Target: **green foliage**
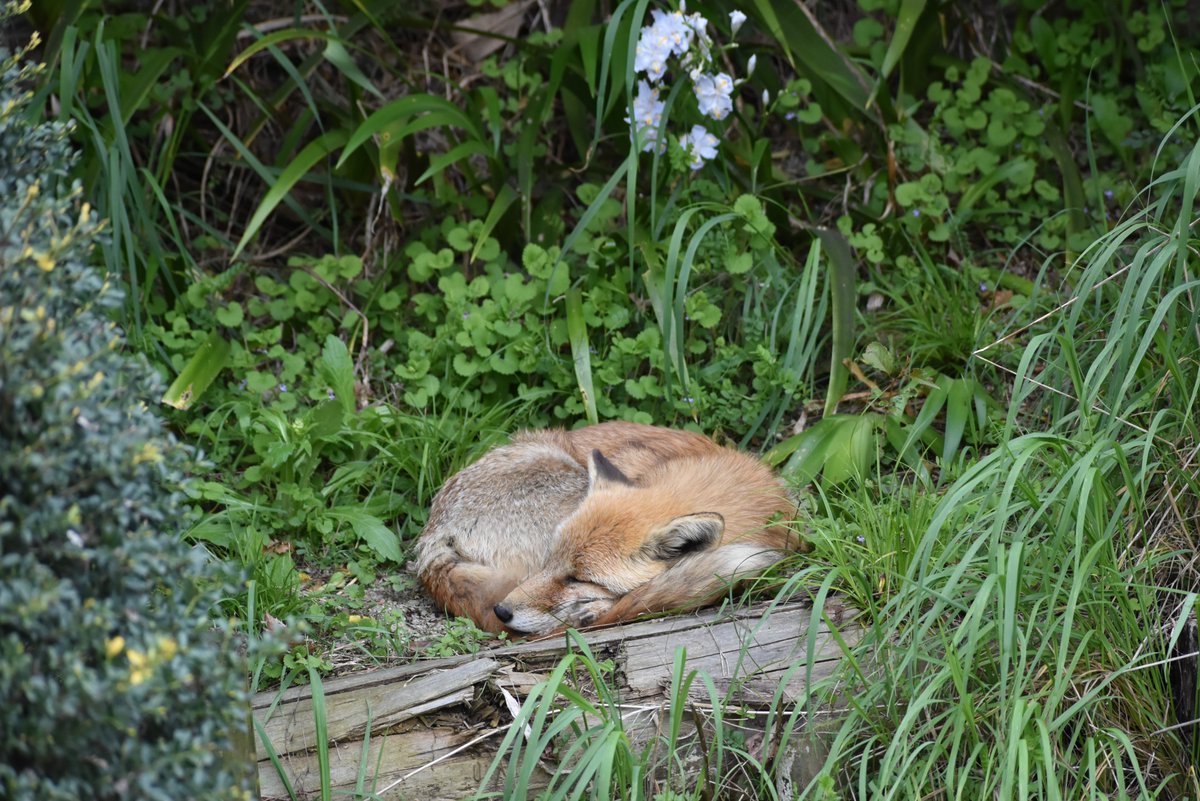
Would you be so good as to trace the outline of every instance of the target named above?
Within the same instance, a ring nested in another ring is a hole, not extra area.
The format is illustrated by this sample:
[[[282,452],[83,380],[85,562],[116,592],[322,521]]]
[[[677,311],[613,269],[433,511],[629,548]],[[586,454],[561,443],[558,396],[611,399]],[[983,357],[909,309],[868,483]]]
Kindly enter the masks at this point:
[[[468,618],[457,618],[447,624],[446,633],[425,647],[425,654],[431,657],[444,657],[459,654],[477,653],[483,645],[495,645],[494,638],[490,635],[481,631]],[[504,639],[505,635],[501,634],[500,640]]]
[[[146,406],[158,380],[142,359],[122,353],[122,335],[107,316],[121,303],[121,292],[86,263],[99,232],[95,217],[67,176],[72,164],[63,126],[30,123],[27,87],[32,69],[5,55],[0,73],[0,384],[0,632],[0,794],[13,799],[77,798],[250,797],[247,770],[233,746],[235,733],[246,726],[245,665],[225,632],[213,629],[208,611],[228,588],[227,575],[177,538],[177,527],[185,512],[178,490],[188,453]]]
[[[1134,507],[1117,499],[1125,490],[1124,454],[1110,442],[1080,447],[1056,435],[1027,435],[969,470],[939,503],[918,502],[912,515],[899,510],[916,498],[903,490],[894,501],[865,499],[848,505],[849,516],[815,537],[818,558],[828,558],[842,571],[852,596],[870,612],[867,637],[859,652],[881,668],[886,678],[855,679],[849,668],[821,692],[845,693],[848,679],[855,700],[826,760],[828,773],[863,794],[873,782],[886,782],[902,797],[919,797],[928,786],[950,784],[975,797],[996,793],[1033,798],[1086,797],[1092,788],[1150,798],[1152,787],[1183,787],[1181,774],[1190,759],[1177,736],[1162,729],[1172,715],[1164,674],[1152,665],[1166,647],[1151,585],[1156,559],[1122,560],[1119,532]],[[1149,474],[1137,473],[1137,494],[1144,492]],[[1128,587],[1127,594],[1113,595],[1112,586]]]
[[[185,289],[195,264],[183,226],[192,220],[181,204],[169,202],[164,189],[177,179],[177,164],[187,162],[188,154],[207,147],[208,138],[192,123],[205,104],[221,104],[224,94],[216,86],[248,2],[237,0],[216,13],[207,4],[190,4],[177,14],[151,15],[138,3],[101,4],[92,2],[34,4],[33,16],[48,41],[48,57],[57,59],[58,69],[51,89],[59,100],[58,119],[75,121],[80,135],[74,137],[82,153],[80,178],[99,215],[108,221],[108,236],[98,243],[108,274],[122,277],[126,284],[126,317],[133,340],[141,342],[143,321],[156,313],[163,297],[172,298]]]
[[[766,462],[779,468],[782,475],[797,486],[807,485],[820,475],[823,486],[832,487],[849,480],[861,481],[875,475],[881,463],[907,467],[924,480],[931,478],[923,455],[935,456],[942,471],[953,470],[957,462],[970,461],[983,446],[994,444],[1000,423],[995,416],[999,405],[979,382],[971,378],[954,378],[928,370],[903,370],[890,350],[877,341],[867,344],[861,360],[875,372],[894,384],[896,389],[883,389],[860,372],[873,391],[865,401],[868,411],[858,414],[828,414],[802,432],[783,440],[763,455]],[[943,431],[933,426],[940,418],[943,422]]]
[[[227,368],[204,393],[188,395],[188,405],[202,412],[184,425],[230,473],[193,485],[192,498],[210,511],[189,534],[239,558],[257,582],[262,611],[278,616],[303,611],[292,548],[279,546],[285,538],[304,559],[330,564],[403,562],[398,543],[413,539],[424,521],[428,503],[443,478],[520,421],[535,425],[558,424],[579,418],[585,405],[570,355],[569,326],[554,310],[569,286],[567,262],[582,262],[579,314],[588,336],[595,402],[602,416],[648,421],[695,418],[737,432],[744,414],[754,414],[756,428],[777,426],[790,398],[803,389],[818,340],[820,294],[815,249],[799,279],[789,279],[765,238],[759,245],[765,269],[740,258],[768,223],[753,197],[738,202],[747,216],[732,215],[686,258],[695,288],[677,284],[664,303],[687,327],[677,348],[706,362],[686,396],[662,374],[669,356],[658,327],[647,318],[658,310],[629,308],[637,278],[620,262],[612,234],[619,208],[611,202],[592,217],[593,228],[577,238],[569,260],[558,249],[527,245],[517,266],[475,219],[464,224],[449,218],[409,244],[384,270],[369,275],[358,257],[293,258],[287,274],[258,273],[252,296],[242,294],[246,280],[242,266],[194,284],[148,331],[166,349],[181,376],[189,376],[217,340],[228,345]],[[377,391],[360,380],[361,366],[393,393],[397,407],[361,402]],[[739,325],[732,325],[745,292],[759,296]],[[594,200],[597,189],[584,185],[580,197]]]
[[[398,569],[441,481],[516,428],[619,418],[694,427],[766,453],[796,483],[808,486],[812,545],[789,589],[847,594],[867,611],[872,631],[823,691],[852,702],[814,796],[1025,795],[1096,792],[1182,792],[1183,746],[1149,717],[1170,714],[1157,668],[1174,608],[1194,608],[1194,570],[1164,554],[1195,551],[1184,524],[1151,531],[1149,508],[1192,514],[1196,379],[1189,240],[1200,167],[1190,152],[1197,76],[1193,11],[1181,0],[1146,9],[1075,0],[964,4],[918,0],[868,0],[810,8],[787,0],[754,0],[740,34],[723,3],[688,4],[708,19],[709,53],[690,63],[731,76],[730,113],[706,116],[678,52],[648,99],[634,70],[642,27],[673,5],[630,1],[540,6],[506,23],[478,8],[369,2],[313,11],[272,32],[241,25],[248,4],[170,15],[114,4],[44,4],[37,19],[59,64],[39,94],[81,125],[84,188],[112,224],[102,248],[110,275],[129,285],[126,321],[172,385],[172,424],[210,460],[191,492],[193,540],[247,568],[252,580],[223,610],[255,623],[289,615],[314,636],[264,672],[316,676],[333,665],[328,639],[358,639],[359,654],[378,660],[414,646],[398,616],[370,615],[367,587],[405,583]],[[664,797],[701,795],[710,788],[629,745],[606,666],[581,650],[569,667],[596,687],[589,701],[559,672],[528,701],[505,746],[507,794],[523,798],[532,766],[566,734],[571,773],[557,777],[549,796],[644,797],[642,780],[663,768],[675,784],[654,788]],[[732,725],[719,725],[704,754],[717,771],[744,771],[761,795],[777,792],[773,764]],[[705,679],[680,662],[664,742],[673,754],[686,691]],[[804,738],[797,709],[774,708],[769,736]],[[429,647],[439,653],[478,647],[476,632],[456,629]],[[719,140],[713,157],[682,138],[700,123]],[[638,104],[657,119],[653,144],[635,115]],[[883,680],[860,674],[874,658]]]
[[[919,796],[931,786],[957,786],[970,796],[1085,797],[1090,793],[1186,794],[1195,788],[1188,774],[1196,753],[1173,723],[1180,723],[1162,663],[1194,612],[1196,578],[1190,556],[1196,545],[1187,516],[1153,512],[1183,479],[1177,467],[1198,436],[1192,401],[1199,383],[1193,290],[1197,282],[1176,232],[1189,225],[1200,168],[1200,152],[1195,149],[1148,196],[1152,212],[1118,226],[1091,247],[1075,281],[1072,298],[1024,348],[1001,446],[965,468],[937,503],[912,496],[874,501],[865,493],[832,503],[830,519],[817,524],[815,555],[839,570],[873,622],[863,649],[884,665],[890,680],[850,684],[855,701],[827,762],[863,793],[869,780]],[[896,506],[912,507],[918,513],[899,519]],[[845,694],[845,673],[829,689]]]

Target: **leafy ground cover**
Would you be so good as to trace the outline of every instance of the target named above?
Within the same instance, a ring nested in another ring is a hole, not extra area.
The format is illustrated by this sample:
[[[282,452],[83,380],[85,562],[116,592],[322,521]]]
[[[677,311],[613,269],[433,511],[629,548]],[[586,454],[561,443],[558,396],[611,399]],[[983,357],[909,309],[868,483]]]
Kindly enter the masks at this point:
[[[246,571],[248,582],[223,608],[253,633],[284,620],[298,633],[284,658],[260,665],[267,678],[480,646],[481,635],[414,606],[405,560],[440,481],[521,425],[573,425],[613,417],[689,427],[761,453],[804,493],[806,553],[779,580],[785,592],[849,594],[866,612],[869,635],[811,703],[854,698],[812,795],[926,797],[934,788],[965,796],[1196,795],[1194,709],[1171,694],[1172,660],[1195,615],[1197,337],[1192,222],[1200,164],[1195,145],[1197,19],[1186,3],[948,3],[884,0],[802,5],[790,2],[660,4],[652,2],[287,5],[239,0],[219,9],[195,3],[167,15],[124,3],[35,4],[29,16],[51,68],[35,99],[50,116],[75,123],[84,191],[109,224],[98,258],[128,287],[122,319],[134,344],[174,383],[165,396],[177,434],[203,450],[208,464],[192,485],[188,539]],[[557,725],[614,747],[589,750],[623,797],[640,797],[648,766],[620,740],[620,717],[597,707]],[[744,770],[758,795],[776,793],[769,747]],[[671,786],[686,798],[730,790],[713,776]],[[803,710],[780,711],[782,738],[802,729]],[[531,714],[564,702],[552,687],[526,705]],[[551,793],[598,792],[575,773]],[[745,751],[731,728],[711,748]]]

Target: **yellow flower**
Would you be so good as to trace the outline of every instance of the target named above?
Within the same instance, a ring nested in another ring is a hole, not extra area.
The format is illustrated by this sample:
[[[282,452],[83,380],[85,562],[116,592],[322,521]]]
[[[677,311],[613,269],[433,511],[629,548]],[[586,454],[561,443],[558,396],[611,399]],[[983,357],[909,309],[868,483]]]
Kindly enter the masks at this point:
[[[106,654],[110,660],[120,654],[125,649],[125,642],[124,638],[120,636],[116,636],[107,640],[105,648]]]
[[[170,660],[178,653],[178,645],[173,639],[165,637],[158,638],[158,654],[162,660]]]
[[[134,458],[135,465],[145,462],[158,462],[162,460],[162,454],[157,445],[151,442],[147,442],[143,446],[138,454]]]
[[[354,614],[350,614],[347,619],[349,624],[356,624],[362,621],[363,617],[360,615]]]
[[[130,681],[131,685],[136,686],[144,682],[151,675],[151,670],[148,664],[149,660],[145,654],[134,650],[128,650],[126,654],[131,666],[130,677]]]

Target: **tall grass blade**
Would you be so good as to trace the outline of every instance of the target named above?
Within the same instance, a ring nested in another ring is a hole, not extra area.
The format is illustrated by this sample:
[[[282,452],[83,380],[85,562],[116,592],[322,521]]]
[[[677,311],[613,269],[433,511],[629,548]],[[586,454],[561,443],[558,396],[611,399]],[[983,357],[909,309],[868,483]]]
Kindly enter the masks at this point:
[[[598,420],[595,392],[590,360],[590,344],[582,305],[581,292],[577,286],[568,291],[566,299],[566,312],[568,332],[573,358],[575,374],[589,424],[596,424]]]
[[[829,256],[830,269],[829,278],[832,318],[832,342],[829,377],[824,414],[833,415],[848,385],[849,371],[845,361],[851,357],[854,341],[854,326],[856,266],[848,244],[839,232],[831,229],[819,228],[816,232]]]
[[[276,206],[285,198],[295,185],[309,173],[313,166],[347,141],[347,133],[341,130],[333,130],[310,142],[280,174],[271,181],[270,187],[263,197],[245,229],[242,236],[230,257],[231,261],[236,260],[257,233]]]
[[[903,56],[917,23],[925,9],[926,0],[902,0],[896,16],[894,31],[883,61],[880,71],[880,84],[890,76],[893,70]]]
[[[207,338],[163,395],[162,402],[177,409],[184,410],[189,409],[198,399],[225,367],[231,350],[229,343],[220,332],[214,331]]]

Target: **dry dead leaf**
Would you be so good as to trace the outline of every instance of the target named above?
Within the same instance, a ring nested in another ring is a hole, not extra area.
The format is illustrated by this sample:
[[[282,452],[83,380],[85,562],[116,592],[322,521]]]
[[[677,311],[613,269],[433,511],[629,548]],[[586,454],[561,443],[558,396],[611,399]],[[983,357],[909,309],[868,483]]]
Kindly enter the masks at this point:
[[[496,11],[471,17],[460,22],[460,27],[473,29],[482,33],[472,33],[456,30],[451,35],[456,46],[466,59],[477,64],[505,45],[505,38],[515,38],[519,32],[526,12],[533,5],[533,0],[521,0],[509,4]]]

